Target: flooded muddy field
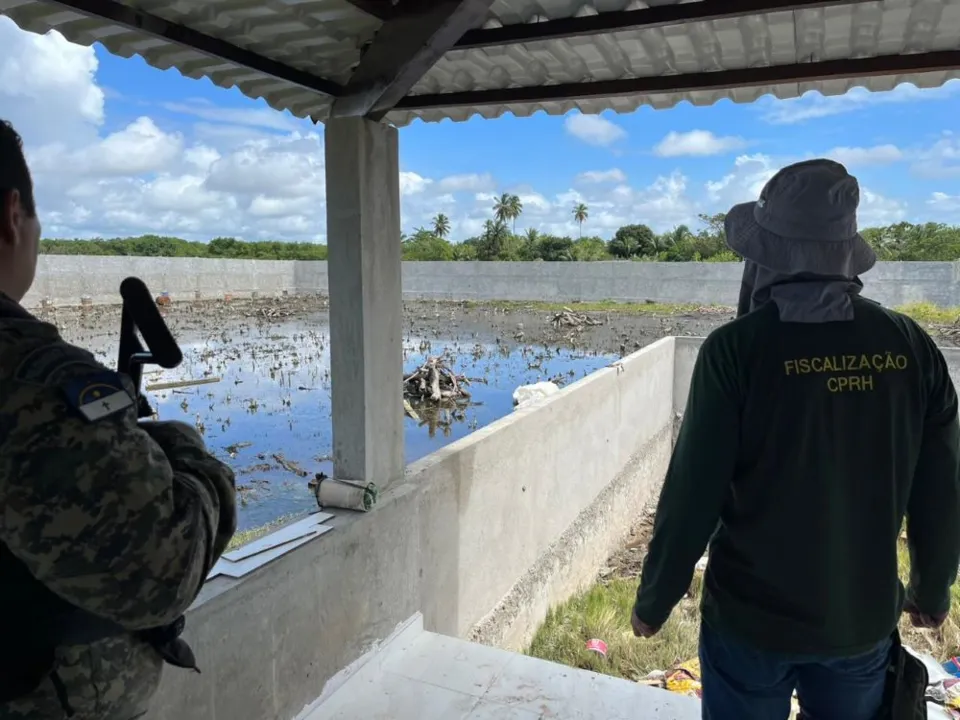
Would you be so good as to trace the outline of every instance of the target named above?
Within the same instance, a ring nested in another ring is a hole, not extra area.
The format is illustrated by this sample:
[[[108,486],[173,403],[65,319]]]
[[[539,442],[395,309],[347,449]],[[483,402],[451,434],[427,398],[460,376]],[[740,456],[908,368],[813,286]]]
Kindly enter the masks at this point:
[[[198,427],[212,451],[237,470],[241,531],[316,508],[308,483],[318,472],[332,473],[332,431],[330,385],[329,320],[325,298],[299,297],[281,300],[259,300],[171,305],[162,311],[183,350],[184,361],[176,370],[147,369],[143,382],[160,418],[185,421]],[[732,313],[708,311],[666,315],[609,311],[564,313],[527,307],[430,302],[405,305],[404,368],[409,374],[432,357],[443,357],[450,369],[470,380],[470,400],[440,411],[418,405],[405,424],[406,462],[412,462],[513,411],[513,392],[518,386],[548,380],[564,386],[665,335],[703,335],[732,317]],[[41,316],[57,325],[67,340],[94,351],[107,366],[115,367],[120,313],[115,307],[47,310]],[[175,387],[175,383],[202,380],[203,384]]]

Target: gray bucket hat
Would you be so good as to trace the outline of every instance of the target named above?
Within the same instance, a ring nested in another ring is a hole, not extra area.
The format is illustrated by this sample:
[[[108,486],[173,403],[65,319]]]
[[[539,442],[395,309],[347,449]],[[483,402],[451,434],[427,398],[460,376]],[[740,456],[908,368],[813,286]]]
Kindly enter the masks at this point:
[[[860,194],[858,181],[839,163],[824,158],[794,164],[781,169],[764,187],[757,201],[737,205],[726,215],[725,228],[727,245],[744,258],[779,274],[787,275],[808,274],[852,278],[871,269],[876,261],[876,254],[858,232],[856,217]]]

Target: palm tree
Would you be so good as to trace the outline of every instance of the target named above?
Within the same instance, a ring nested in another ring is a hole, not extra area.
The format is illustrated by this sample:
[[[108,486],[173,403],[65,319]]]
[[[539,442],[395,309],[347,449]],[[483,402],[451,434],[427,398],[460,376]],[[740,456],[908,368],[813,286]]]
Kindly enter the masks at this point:
[[[515,228],[516,220],[522,213],[524,207],[518,195],[511,195],[509,201],[510,218],[512,221],[512,231],[515,235]]]
[[[498,222],[505,223],[508,221],[513,221],[513,229],[515,233],[515,222],[522,212],[523,208],[522,202],[518,196],[508,193],[504,193],[495,201],[493,209],[495,217]]]
[[[693,235],[688,226],[684,224],[678,226],[666,236],[666,241],[670,247],[671,246],[684,243]]]
[[[528,228],[524,236],[524,241],[521,250],[521,259],[526,260],[533,260],[537,259],[537,248],[540,238],[540,234],[538,230],[534,228]]]
[[[498,222],[504,223],[511,218],[511,195],[504,193],[494,202],[493,210],[495,217]]]
[[[652,242],[652,250],[654,255],[658,255],[669,250],[674,247],[682,246],[694,236],[687,225],[681,224],[672,230],[667,232],[662,235],[654,235]]]
[[[573,209],[573,219],[578,223],[580,239],[582,237],[582,225],[587,219],[589,215],[587,206],[581,202],[575,205]]]
[[[448,235],[450,231],[450,219],[444,214],[439,212],[433,219],[433,231],[436,236],[442,239]]]

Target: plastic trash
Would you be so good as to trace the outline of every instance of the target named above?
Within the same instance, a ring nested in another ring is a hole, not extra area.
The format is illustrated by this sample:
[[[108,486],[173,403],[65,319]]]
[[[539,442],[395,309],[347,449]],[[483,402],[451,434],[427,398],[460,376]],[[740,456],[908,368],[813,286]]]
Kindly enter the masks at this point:
[[[546,381],[528,385],[519,386],[514,392],[513,397],[514,405],[520,407],[543,399],[559,392],[560,388],[552,382]]]
[[[702,698],[702,688],[700,680],[700,665],[698,659],[693,659],[676,666],[666,674],[665,679],[666,689],[674,693],[691,697]]]
[[[955,679],[953,675],[946,671],[938,661],[930,655],[925,653],[921,653],[908,646],[904,645],[904,649],[909,652],[923,663],[926,668],[928,675],[928,684],[932,686],[943,681]]]
[[[932,702],[927,702],[927,716],[928,720],[955,720],[960,717],[960,712],[954,711],[943,707]]]
[[[953,657],[942,664],[943,670],[954,677],[960,678],[960,659]]]
[[[928,672],[928,684],[926,692],[928,715],[928,720],[960,720],[960,677],[954,675],[950,670],[950,660],[942,664],[929,654],[919,652],[905,645],[904,649],[922,662]]]
[[[606,643],[599,639],[591,639],[586,644],[586,649],[597,654],[606,659],[608,647]]]

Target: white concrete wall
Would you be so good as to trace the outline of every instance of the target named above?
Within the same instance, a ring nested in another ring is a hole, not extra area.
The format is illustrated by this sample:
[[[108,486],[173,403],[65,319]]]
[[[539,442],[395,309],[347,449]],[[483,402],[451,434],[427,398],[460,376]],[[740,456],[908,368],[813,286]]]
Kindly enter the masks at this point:
[[[128,276],[139,276],[155,295],[168,291],[174,300],[192,300],[196,298],[222,298],[226,295],[248,296],[256,292],[266,294],[295,293],[297,274],[294,262],[183,258],[71,256],[43,255],[39,257],[35,283],[23,301],[26,307],[37,307],[44,299],[56,305],[78,305],[84,297],[96,304],[120,303],[119,284]],[[323,263],[323,291],[326,287],[326,263]],[[317,281],[315,274],[309,279]]]
[[[371,514],[337,518],[334,530],[240,580],[217,578],[207,585],[188,617],[187,636],[198,655],[202,676],[169,669],[149,720],[289,720],[320,694],[326,681],[417,611],[423,612],[427,629],[516,649],[527,643],[549,607],[592,582],[610,553],[615,550],[666,472],[672,440],[674,341],[667,337],[567,388],[538,406],[522,409],[408,467],[404,481],[390,490]]]
[[[544,263],[471,262],[467,263],[403,263],[403,292],[407,297],[455,300],[628,301],[688,302],[735,305],[738,296],[742,266],[738,263],[656,263],[622,262]],[[241,297],[257,292],[267,295],[283,292],[327,293],[327,262],[68,256],[45,255],[40,257],[37,282],[25,302],[34,307],[45,298],[56,304],[78,304],[84,295],[96,303],[118,302],[117,289],[124,276],[139,275],[154,293],[169,292],[174,300],[193,300],[197,292],[201,297],[216,298],[228,293]],[[916,301],[928,301],[943,306],[960,306],[960,264],[947,262],[880,263],[864,277],[866,295],[890,307]]]

